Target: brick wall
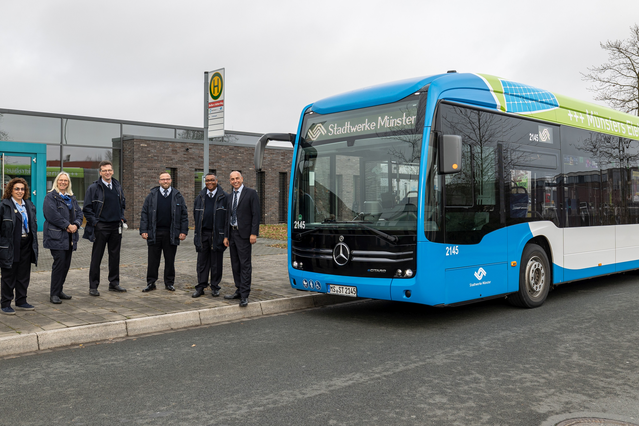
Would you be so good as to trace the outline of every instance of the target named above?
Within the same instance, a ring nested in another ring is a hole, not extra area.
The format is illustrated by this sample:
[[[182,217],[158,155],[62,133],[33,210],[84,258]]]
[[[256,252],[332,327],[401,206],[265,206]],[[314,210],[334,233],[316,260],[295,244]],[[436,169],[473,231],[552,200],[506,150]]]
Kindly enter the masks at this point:
[[[189,214],[189,226],[193,227],[193,206],[195,195],[195,170],[202,170],[203,162],[203,144],[172,141],[163,141],[143,139],[125,139],[122,144],[122,183],[127,203],[125,215],[131,228],[139,228],[140,215],[144,200],[151,188],[158,186],[159,174],[169,168],[174,168],[177,172],[177,187],[183,195],[186,201]],[[216,170],[219,184],[226,192],[230,192],[229,174],[236,169],[241,170],[246,186],[256,189],[256,175],[254,167],[254,147],[211,143],[209,147],[209,167]],[[278,223],[279,195],[279,172],[286,172],[289,177],[293,150],[267,148],[265,152],[262,171],[265,172],[266,191],[265,204],[265,223],[271,224]]]

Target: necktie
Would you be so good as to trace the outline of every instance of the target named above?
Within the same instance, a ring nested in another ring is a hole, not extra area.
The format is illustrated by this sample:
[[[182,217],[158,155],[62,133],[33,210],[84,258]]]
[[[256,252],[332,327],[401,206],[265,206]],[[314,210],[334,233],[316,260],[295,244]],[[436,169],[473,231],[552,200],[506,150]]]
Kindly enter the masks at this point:
[[[23,220],[24,227],[27,234],[29,232],[28,221],[26,210],[27,209],[23,206],[17,206],[18,209],[22,216]]]
[[[208,193],[209,198],[212,198],[213,197],[213,193],[211,192]]]
[[[168,190],[164,189],[166,190],[163,190],[163,195],[165,198],[168,197]]]
[[[238,191],[234,191],[234,195],[232,207],[232,223],[235,223],[237,226],[237,218],[236,214],[237,210],[237,203]]]

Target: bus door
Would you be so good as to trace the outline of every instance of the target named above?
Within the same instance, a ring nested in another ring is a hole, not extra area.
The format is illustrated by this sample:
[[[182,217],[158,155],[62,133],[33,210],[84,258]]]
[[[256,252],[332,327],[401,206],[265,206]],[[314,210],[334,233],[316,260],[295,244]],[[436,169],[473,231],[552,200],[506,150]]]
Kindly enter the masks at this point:
[[[443,252],[445,268],[445,303],[449,304],[488,297],[505,293],[507,289],[507,231],[505,227],[505,198],[503,180],[502,146],[486,140],[481,143],[468,137],[464,139],[461,172],[444,176],[444,226],[445,230]]]

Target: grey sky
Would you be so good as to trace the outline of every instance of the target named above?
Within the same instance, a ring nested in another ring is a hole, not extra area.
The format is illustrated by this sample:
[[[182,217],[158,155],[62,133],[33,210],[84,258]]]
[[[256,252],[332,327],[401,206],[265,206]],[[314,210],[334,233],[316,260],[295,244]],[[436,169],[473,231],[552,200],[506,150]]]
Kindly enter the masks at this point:
[[[226,129],[258,132],[296,132],[301,108],[319,99],[360,87],[451,70],[492,74],[590,102],[593,97],[579,73],[607,60],[599,42],[630,37],[629,27],[639,19],[639,0],[480,1],[476,0],[420,1],[349,0],[312,2],[280,0],[254,1],[184,0],[180,2],[135,0],[100,2],[72,0],[3,0],[0,4],[0,107],[5,108],[82,115],[192,126],[203,126],[203,71],[226,68]]]

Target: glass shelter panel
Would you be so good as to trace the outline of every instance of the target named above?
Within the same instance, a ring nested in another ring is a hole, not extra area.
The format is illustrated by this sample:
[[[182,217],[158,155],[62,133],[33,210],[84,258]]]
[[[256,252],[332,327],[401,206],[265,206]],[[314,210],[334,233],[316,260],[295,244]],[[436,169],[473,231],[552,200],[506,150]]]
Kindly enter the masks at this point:
[[[121,153],[119,149],[78,147],[63,146],[63,170],[69,173],[71,177],[72,188],[77,199],[81,206],[83,205],[84,195],[89,185],[99,178],[98,167],[100,162],[104,160],[111,161],[113,165],[114,175],[116,179],[120,180],[120,157]]]
[[[20,142],[55,143],[60,143],[61,119],[57,118],[12,114],[5,114],[0,114],[0,140]]]
[[[126,135],[145,136],[150,137],[171,138],[175,138],[175,129],[171,128],[167,128],[147,126],[139,125],[123,124],[122,129],[122,134]]]
[[[120,125],[116,123],[101,122],[84,120],[63,119],[63,144],[77,145],[103,146],[108,147],[113,146],[113,139],[120,139]]]

